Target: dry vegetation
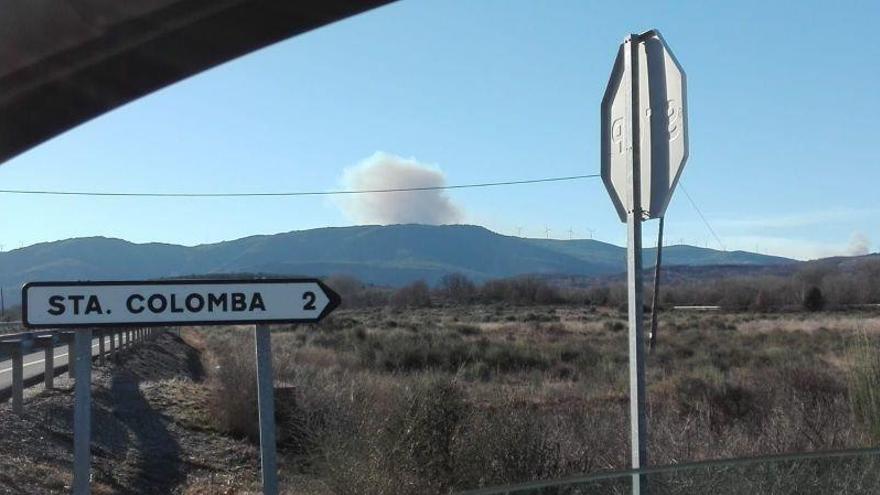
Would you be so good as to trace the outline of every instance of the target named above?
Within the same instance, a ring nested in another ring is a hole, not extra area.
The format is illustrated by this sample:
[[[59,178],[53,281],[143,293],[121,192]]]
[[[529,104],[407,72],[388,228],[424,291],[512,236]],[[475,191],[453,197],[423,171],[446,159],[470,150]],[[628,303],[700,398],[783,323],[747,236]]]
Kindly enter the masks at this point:
[[[246,490],[256,491],[259,467],[256,447],[219,433],[212,425],[208,388],[203,383],[199,353],[171,334],[165,334],[126,353],[123,362],[94,367],[92,381],[92,491],[96,494],[161,494],[176,493],[190,495],[241,493]],[[7,404],[0,404],[0,494],[70,494],[72,478],[72,431],[73,381],[59,376],[55,389],[45,390],[38,387],[27,390],[23,416],[14,415]]]
[[[369,307],[339,311],[319,326],[276,327],[273,338],[283,482],[293,493],[338,494],[415,494],[438,493],[626,467],[628,463],[627,345],[625,315],[617,310],[575,306],[483,304],[413,308],[399,295],[396,307]],[[653,464],[876,445],[880,438],[880,369],[877,313],[802,313],[764,314],[734,313],[666,313],[661,321],[659,345],[648,361],[650,442]],[[773,464],[745,469],[725,468],[651,477],[656,493],[876,493],[880,486],[874,459]],[[216,425],[233,435],[256,438],[252,333],[239,328],[195,332],[205,341]],[[543,493],[615,493],[627,487],[624,480]]]

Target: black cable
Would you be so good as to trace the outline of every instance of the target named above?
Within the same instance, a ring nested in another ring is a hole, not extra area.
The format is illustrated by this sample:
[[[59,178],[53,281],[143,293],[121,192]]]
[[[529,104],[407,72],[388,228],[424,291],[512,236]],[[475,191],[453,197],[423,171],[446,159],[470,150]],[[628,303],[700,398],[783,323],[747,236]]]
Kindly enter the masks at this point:
[[[683,183],[679,182],[679,186],[682,190],[689,201],[700,217],[723,251],[727,251],[726,247],[696,204],[687,191],[684,186]]]
[[[569,181],[600,177],[599,173],[598,174],[580,175],[511,181],[433,186],[362,190],[310,191],[281,192],[227,193],[170,193],[74,191],[32,190],[6,189],[0,189],[0,194],[43,195],[74,196],[129,197],[185,197],[189,198],[208,197],[270,197],[293,196],[316,196],[385,193],[410,192],[464,189],[541,183]]]

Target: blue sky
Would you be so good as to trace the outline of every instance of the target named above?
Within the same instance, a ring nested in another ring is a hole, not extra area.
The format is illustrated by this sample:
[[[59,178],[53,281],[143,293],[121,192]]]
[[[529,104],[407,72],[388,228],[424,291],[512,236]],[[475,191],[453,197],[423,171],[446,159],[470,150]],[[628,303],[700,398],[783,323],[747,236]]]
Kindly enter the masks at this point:
[[[879,136],[880,47],[869,36],[880,19],[879,2],[633,2],[470,0],[442,1],[404,0],[264,49],[172,86],[87,123],[0,166],[0,189],[198,192],[321,190],[346,188],[345,173],[381,151],[428,165],[452,184],[595,173],[599,167],[598,108],[617,47],[627,33],[659,28],[689,75],[690,158],[682,182],[728,249],[745,249],[804,258],[878,250],[880,160],[875,150]],[[126,199],[0,195],[0,243],[6,249],[68,237],[98,235],[192,245],[251,235],[356,223],[359,219],[336,200],[326,198],[188,199]],[[449,192],[448,197],[462,222],[483,225],[500,233],[543,237],[547,226],[553,238],[589,237],[623,245],[626,235],[600,180]],[[667,211],[667,239],[719,247],[680,190]],[[656,232],[652,221],[646,225],[646,245]]]

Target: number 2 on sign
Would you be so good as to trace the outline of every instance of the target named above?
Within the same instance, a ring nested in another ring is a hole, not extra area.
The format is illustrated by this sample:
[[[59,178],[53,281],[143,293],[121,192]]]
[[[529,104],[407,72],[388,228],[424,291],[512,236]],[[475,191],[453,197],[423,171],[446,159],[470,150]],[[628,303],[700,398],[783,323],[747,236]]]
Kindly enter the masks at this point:
[[[315,304],[316,296],[314,292],[309,291],[304,293],[303,294],[303,301],[305,301],[303,308],[305,310],[315,310],[316,308]]]

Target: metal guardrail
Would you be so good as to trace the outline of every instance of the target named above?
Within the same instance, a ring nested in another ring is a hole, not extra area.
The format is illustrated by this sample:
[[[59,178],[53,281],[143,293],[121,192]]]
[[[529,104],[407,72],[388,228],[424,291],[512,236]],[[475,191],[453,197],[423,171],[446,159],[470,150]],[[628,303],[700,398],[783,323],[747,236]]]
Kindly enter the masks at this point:
[[[23,329],[23,325],[21,321],[11,321],[7,322],[0,322],[0,338],[6,334],[15,332],[16,330]]]
[[[0,390],[0,401],[4,401],[11,395],[13,413],[21,414],[23,410],[23,391],[25,387],[35,385],[42,378],[45,388],[50,389],[54,387],[54,378],[57,373],[67,371],[71,379],[73,378],[71,364],[74,358],[74,331],[41,330],[4,334],[0,334],[0,356],[6,355],[11,361],[12,384],[10,388]],[[98,353],[90,357],[101,365],[105,365],[108,359],[118,362],[122,354],[137,344],[153,339],[164,330],[148,328],[122,328],[118,329],[93,329],[93,335],[98,341]],[[44,372],[25,380],[24,375],[24,357],[38,352],[41,348],[44,353]],[[66,344],[68,348],[68,363],[57,367],[53,364],[55,347]],[[90,354],[93,346],[89,345]]]

